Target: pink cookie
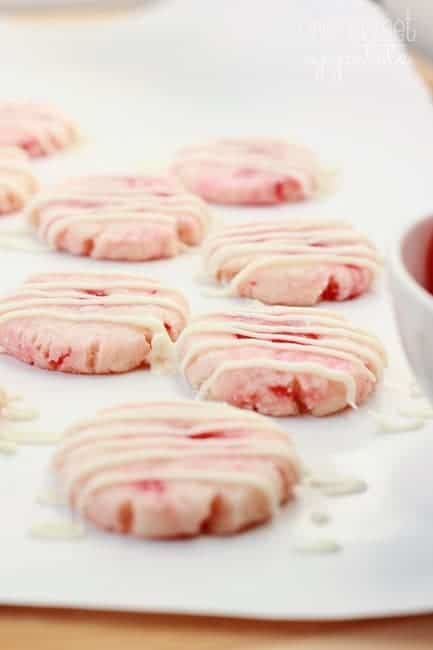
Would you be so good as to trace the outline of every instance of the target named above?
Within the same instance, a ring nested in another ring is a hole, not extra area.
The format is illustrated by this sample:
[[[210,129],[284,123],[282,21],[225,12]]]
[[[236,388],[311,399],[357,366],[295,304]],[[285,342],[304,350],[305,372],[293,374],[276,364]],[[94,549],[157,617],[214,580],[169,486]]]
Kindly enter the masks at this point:
[[[171,178],[142,176],[92,176],[71,180],[55,189],[52,193],[43,195],[29,208],[28,217],[31,224],[37,228],[40,238],[47,241],[52,248],[98,259],[140,261],[173,257],[189,246],[199,245],[205,235],[208,223],[207,207],[199,198],[184,191],[178,182]]]
[[[200,398],[228,402],[240,408],[252,409],[271,416],[288,416],[309,413],[316,416],[324,416],[364,402],[373,390],[377,381],[381,376],[386,357],[383,347],[376,337],[351,325],[341,316],[332,312],[308,308],[268,307],[258,311],[240,311],[223,314],[212,314],[198,318],[185,328],[177,344],[183,372]]]
[[[298,480],[298,463],[287,434],[265,418],[227,406],[175,400],[171,402],[152,402],[135,404],[104,410],[97,417],[74,426],[68,430],[63,444],[56,453],[54,464],[71,507],[100,528],[144,538],[175,538],[195,536],[204,533],[220,535],[235,533],[270,520],[280,506],[293,497],[293,489]]]
[[[138,276],[123,274],[98,274],[94,273],[48,274],[33,275],[14,295],[0,300],[0,344],[9,355],[40,368],[70,373],[101,374],[126,372],[137,368],[169,363],[173,358],[173,344],[188,320],[188,309],[186,301],[178,291],[162,287],[159,282]]]
[[[210,202],[224,204],[255,205],[267,205],[299,201],[310,199],[319,191],[323,172],[314,154],[305,147],[277,140],[267,139],[223,139],[208,144],[186,148],[178,153],[173,166],[173,173],[178,176],[186,188]]]
[[[41,106],[29,103],[0,102],[0,146],[15,146],[24,150],[32,157],[46,156],[68,147],[78,139],[77,130],[70,120],[51,107]]]
[[[0,147],[0,216],[18,211],[22,209],[29,199],[37,190],[38,184],[31,170],[27,155],[18,148],[12,147]]]
[[[344,222],[328,222],[315,220],[299,219],[280,222],[269,221],[253,222],[225,228],[209,238],[204,249],[205,267],[210,277],[227,285],[223,293],[234,296],[241,296],[256,299],[268,304],[279,304],[293,306],[311,306],[323,300],[340,301],[355,298],[368,290],[381,266],[381,261],[373,244]]]

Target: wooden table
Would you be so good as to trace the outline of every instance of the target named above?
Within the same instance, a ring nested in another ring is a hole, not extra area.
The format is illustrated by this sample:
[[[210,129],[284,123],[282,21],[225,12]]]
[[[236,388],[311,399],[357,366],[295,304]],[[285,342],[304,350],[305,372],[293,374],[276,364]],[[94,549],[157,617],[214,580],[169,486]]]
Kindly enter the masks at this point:
[[[433,616],[352,623],[329,624],[311,623],[279,623],[177,616],[119,614],[73,611],[2,608],[0,616],[0,647],[4,650],[282,650],[390,650],[431,650],[433,646]]]
[[[345,623],[278,623],[194,617],[105,613],[63,610],[0,607],[0,650],[147,650],[363,650],[433,650],[433,616],[418,617]],[[433,63],[415,53],[412,58],[419,72],[433,92]]]

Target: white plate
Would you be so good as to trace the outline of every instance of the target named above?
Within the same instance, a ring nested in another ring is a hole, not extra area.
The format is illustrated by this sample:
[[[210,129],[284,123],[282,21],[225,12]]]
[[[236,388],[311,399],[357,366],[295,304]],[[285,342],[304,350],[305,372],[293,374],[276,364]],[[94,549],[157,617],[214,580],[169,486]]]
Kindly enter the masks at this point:
[[[132,170],[169,159],[179,146],[218,135],[264,134],[294,137],[314,147],[325,161],[340,168],[340,189],[332,196],[304,205],[271,209],[214,209],[217,216],[230,222],[267,216],[306,215],[348,218],[385,248],[398,224],[432,209],[433,117],[427,95],[375,7],[361,0],[326,2],[310,0],[295,4],[279,0],[270,3],[178,1],[156,4],[139,19],[106,24],[100,31],[89,25],[41,27],[0,24],[0,54],[3,61],[16,57],[2,72],[2,95],[6,98],[32,98],[56,102],[79,121],[88,140],[78,149],[34,165],[42,179],[48,182],[76,173]],[[0,510],[2,517],[0,568],[0,602],[8,603],[283,618],[343,618],[418,612],[433,609],[433,523],[432,426],[413,434],[378,436],[365,408],[336,417],[280,420],[307,456],[335,453],[338,465],[369,483],[367,494],[328,502],[333,521],[325,533],[343,544],[342,553],[326,556],[298,555],[290,547],[304,504],[283,511],[274,524],[230,539],[202,538],[188,542],[148,543],[91,531],[79,542],[51,543],[33,540],[26,534],[31,523],[51,518],[51,510],[34,504],[34,497],[46,476],[51,449],[22,448],[15,458],[0,458]],[[138,372],[116,377],[79,377],[41,371],[4,357],[0,359],[1,384],[25,394],[29,404],[41,407],[41,423],[21,425],[55,430],[105,405],[161,396],[184,397],[191,394],[180,378]],[[200,259],[194,254],[165,262],[126,265],[91,261],[58,254],[32,255],[2,251],[1,290],[17,286],[31,271],[127,269],[147,273],[184,289],[195,311],[216,309],[218,300],[203,297],[194,278]],[[404,366],[383,280],[371,295],[337,307],[360,325],[369,327],[383,338],[395,366]]]

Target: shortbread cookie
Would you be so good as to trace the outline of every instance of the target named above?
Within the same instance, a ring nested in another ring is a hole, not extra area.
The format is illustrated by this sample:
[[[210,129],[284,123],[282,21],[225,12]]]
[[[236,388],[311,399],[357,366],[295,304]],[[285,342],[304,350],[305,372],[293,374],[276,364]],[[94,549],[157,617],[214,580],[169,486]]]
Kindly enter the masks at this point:
[[[202,145],[185,148],[178,153],[172,169],[173,173],[178,176],[186,188],[212,203],[247,205],[269,205],[311,199],[319,191],[324,173],[315,155],[305,147],[278,140],[258,139],[224,139]]]
[[[106,530],[148,538],[175,538],[195,536],[204,533],[220,535],[234,533],[270,520],[278,510],[278,506],[290,500],[299,476],[298,463],[287,434],[273,423],[255,414],[247,413],[225,405],[176,400],[163,402],[146,402],[103,410],[93,419],[82,422],[68,430],[63,444],[55,455],[55,466],[62,486],[72,508],[97,526]]]
[[[311,306],[323,300],[340,301],[354,298],[369,290],[381,265],[381,260],[374,245],[345,222],[303,219],[283,221],[260,221],[224,228],[208,239],[204,249],[204,265],[209,276],[226,285],[224,294],[257,299],[268,304],[277,304],[293,306]]]
[[[27,155],[21,149],[14,147],[0,147],[0,216],[18,211],[22,209],[31,197],[37,190],[38,184],[32,172]]]
[[[372,392],[381,376],[386,359],[384,349],[376,337],[351,325],[345,318],[335,313],[313,308],[268,307],[255,311],[243,310],[212,314],[197,318],[184,330],[177,344],[184,375],[202,399],[224,401],[240,408],[252,409],[267,415],[286,416],[308,413],[319,416],[335,413],[349,406],[355,407],[363,403]]]
[[[101,374],[126,372],[137,368],[169,363],[173,358],[173,344],[188,320],[188,309],[186,301],[178,291],[165,288],[156,281],[138,276],[123,274],[99,274],[93,273],[51,274],[34,275],[12,295],[0,301],[0,344],[8,355],[40,368],[70,373]]]
[[[163,177],[137,176],[90,176],[69,181],[50,192],[40,196],[28,209],[28,219],[37,230],[39,237],[47,241],[52,248],[98,259],[140,261],[172,257],[178,254],[186,247],[198,245],[205,235],[208,223],[207,207],[199,198],[184,191],[176,180]]]
[[[16,146],[26,151],[29,156],[34,157],[47,156],[69,147],[78,139],[77,129],[69,119],[53,108],[29,103],[5,102],[0,102],[0,146]]]

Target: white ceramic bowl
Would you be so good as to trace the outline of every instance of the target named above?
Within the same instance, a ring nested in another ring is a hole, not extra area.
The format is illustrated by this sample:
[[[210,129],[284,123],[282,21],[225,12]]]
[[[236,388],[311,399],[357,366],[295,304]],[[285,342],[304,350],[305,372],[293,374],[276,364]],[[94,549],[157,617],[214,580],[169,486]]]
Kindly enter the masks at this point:
[[[433,296],[428,292],[427,288],[431,283],[433,276],[433,215],[417,222],[404,230],[400,236],[391,253],[390,264],[391,286],[398,325],[404,347],[411,365],[417,378],[429,396],[433,401]]]

